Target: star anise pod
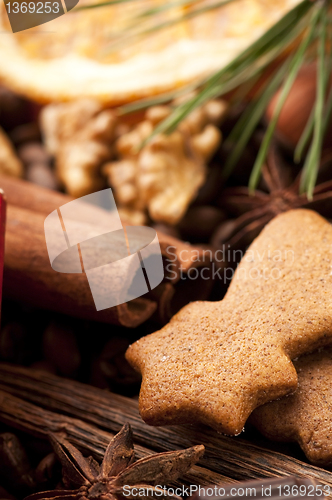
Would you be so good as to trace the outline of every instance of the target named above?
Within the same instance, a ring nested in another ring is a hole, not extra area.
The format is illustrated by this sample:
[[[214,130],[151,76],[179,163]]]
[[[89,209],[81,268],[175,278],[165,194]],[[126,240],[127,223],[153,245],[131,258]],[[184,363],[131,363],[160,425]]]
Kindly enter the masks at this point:
[[[331,165],[331,151],[326,151],[322,161],[319,179],[311,199],[307,199],[307,193],[299,194],[299,190],[301,174],[295,166],[286,161],[278,145],[274,143],[270,148],[266,164],[263,169],[261,187],[251,194],[248,188],[239,186],[225,189],[221,194],[219,201],[220,206],[226,210],[229,215],[237,217],[223,222],[216,230],[212,238],[213,247],[219,248],[223,247],[245,249],[261,231],[266,224],[273,218],[284,211],[297,208],[308,208],[316,211],[327,218],[332,218],[332,194]],[[325,179],[327,173],[329,181]]]
[[[167,494],[167,489],[156,488],[156,485],[163,485],[178,478],[192,467],[204,453],[204,446],[200,445],[183,450],[161,453],[146,457],[134,462],[133,436],[130,425],[126,423],[119,433],[114,436],[107,448],[102,462],[100,466],[92,457],[84,458],[80,451],[65,439],[56,435],[50,435],[50,439],[55,452],[63,466],[63,482],[66,489],[49,491],[32,494],[26,500],[118,500],[137,498],[139,490],[139,497],[151,498],[155,497],[180,499],[175,495]],[[134,495],[132,488],[137,488]]]

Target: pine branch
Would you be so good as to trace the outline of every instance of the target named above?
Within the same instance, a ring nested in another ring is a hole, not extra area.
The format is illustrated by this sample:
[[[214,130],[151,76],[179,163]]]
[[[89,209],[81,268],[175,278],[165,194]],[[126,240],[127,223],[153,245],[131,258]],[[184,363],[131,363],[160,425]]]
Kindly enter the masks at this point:
[[[211,99],[223,95],[228,92],[232,82],[236,79],[237,86],[244,83],[248,80],[248,71],[252,70],[264,57],[268,57],[266,65],[262,64],[262,69],[268,65],[269,61],[268,55],[278,47],[280,51],[285,50],[287,46],[297,38],[298,34],[296,29],[309,11],[313,8],[314,4],[309,0],[304,0],[287,14],[261,37],[240,54],[224,68],[217,72],[209,78],[204,86],[194,98],[176,108],[171,115],[158,125],[148,140],[151,140],[156,134],[163,133],[169,133],[173,131],[185,117],[195,109]],[[283,42],[287,39],[287,45]]]
[[[328,78],[325,72],[326,68],[326,45],[327,23],[327,16],[328,14],[326,4],[321,10],[321,18],[320,16],[321,25],[317,58],[318,56],[317,84],[316,99],[314,115],[314,125],[313,138],[308,155],[307,154],[301,177],[300,192],[307,192],[308,198],[312,199],[314,189],[318,173],[319,165],[321,154],[323,139],[323,124],[324,104],[326,88]]]
[[[299,70],[303,64],[305,57],[306,51],[314,37],[317,24],[321,18],[322,14],[322,9],[317,6],[310,20],[310,29],[308,35],[303,40],[293,58],[289,69],[289,73],[283,85],[270,122],[266,132],[251,174],[249,182],[249,190],[254,191],[258,183],[262,167],[264,163],[273,134],[275,130],[280,113],[292,87]]]
[[[249,186],[252,192],[257,185],[262,167],[282,109],[300,68],[318,39],[318,49],[317,92],[315,105],[296,148],[294,158],[299,163],[310,142],[309,151],[305,160],[301,182],[301,192],[306,191],[311,197],[316,181],[324,136],[332,110],[332,89],[325,103],[326,91],[332,64],[332,38],[330,42],[330,57],[326,55],[327,28],[330,21],[327,1],[303,0],[286,14],[263,35],[224,67],[209,77],[192,83],[178,90],[132,103],[119,109],[119,114],[125,114],[170,101],[195,89],[196,96],[175,107],[170,115],[158,125],[148,139],[142,143],[141,148],[156,135],[162,133],[168,134],[175,130],[184,118],[198,107],[212,99],[237,91],[233,100],[243,99],[249,87],[248,82],[254,83],[274,61],[282,56],[285,61],[269,76],[257,101],[250,103],[226,142],[226,147],[235,144],[224,168],[224,177],[229,176],[247,144],[254,130],[261,119],[270,100],[282,83],[282,88],[271,120],[267,129],[250,177]],[[133,16],[131,25],[122,31],[119,39],[112,42],[107,49],[109,51],[179,23],[238,0],[220,0],[206,5],[199,5],[203,0],[173,0],[169,2],[143,9]],[[138,0],[109,0],[80,8],[96,8],[116,4],[134,2]],[[170,18],[165,21],[159,21],[160,13],[170,12]],[[298,44],[300,36],[303,40]]]

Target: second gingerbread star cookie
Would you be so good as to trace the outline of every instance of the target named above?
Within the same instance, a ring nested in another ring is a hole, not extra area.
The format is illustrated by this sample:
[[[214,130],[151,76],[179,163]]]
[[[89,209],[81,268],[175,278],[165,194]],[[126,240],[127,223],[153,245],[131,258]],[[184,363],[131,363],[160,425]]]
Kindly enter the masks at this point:
[[[298,374],[299,382],[298,387],[294,394],[262,406],[251,415],[251,422],[269,439],[288,442],[297,441],[303,450],[310,462],[321,467],[332,468],[332,346],[301,357],[294,362]]]
[[[314,212],[306,210],[293,210],[278,216],[267,226],[249,248],[238,267],[225,298],[220,302],[197,302],[187,305],[161,330],[137,341],[127,350],[127,359],[142,374],[143,378],[139,402],[142,418],[149,424],[156,425],[201,422],[231,436],[240,433],[249,415],[256,407],[293,391],[297,388],[297,373],[290,359],[332,342],[332,227],[327,221]]]

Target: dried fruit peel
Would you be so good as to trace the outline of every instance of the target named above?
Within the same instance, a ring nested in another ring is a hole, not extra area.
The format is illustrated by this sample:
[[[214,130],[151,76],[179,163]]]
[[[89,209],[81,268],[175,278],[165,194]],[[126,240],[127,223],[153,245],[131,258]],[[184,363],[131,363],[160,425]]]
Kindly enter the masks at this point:
[[[279,0],[272,3],[264,0],[238,0],[215,11],[203,14],[158,32],[146,38],[111,52],[105,50],[111,35],[116,29],[121,31],[128,21],[128,15],[133,16],[133,2],[92,10],[73,11],[52,21],[50,25],[44,25],[13,35],[0,37],[0,80],[15,91],[39,102],[63,101],[84,97],[96,98],[105,105],[115,105],[178,88],[184,84],[192,82],[224,66],[300,1],[298,0]],[[1,2],[0,7],[0,30],[10,31],[7,15]],[[139,9],[161,5],[157,0],[135,2],[135,9]],[[175,13],[166,9],[164,17],[158,18],[158,22],[168,21]],[[82,0],[79,5],[90,3],[97,0]],[[209,0],[204,0],[195,4],[199,6],[207,4]]]

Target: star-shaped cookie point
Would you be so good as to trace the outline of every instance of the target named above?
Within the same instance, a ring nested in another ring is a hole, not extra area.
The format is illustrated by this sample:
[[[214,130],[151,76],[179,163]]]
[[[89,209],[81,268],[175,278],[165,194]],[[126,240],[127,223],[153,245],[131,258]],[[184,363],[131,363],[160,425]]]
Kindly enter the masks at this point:
[[[328,222],[316,213],[308,210],[293,210],[280,215],[271,221],[245,253],[224,299],[219,302],[197,302],[187,305],[161,330],[139,340],[129,347],[126,355],[128,360],[143,376],[139,402],[141,415],[146,422],[153,425],[163,425],[200,422],[208,425],[225,434],[234,435],[240,433],[250,413],[258,406],[295,390],[297,386],[297,374],[291,359],[320,346],[332,343],[332,228]]]

